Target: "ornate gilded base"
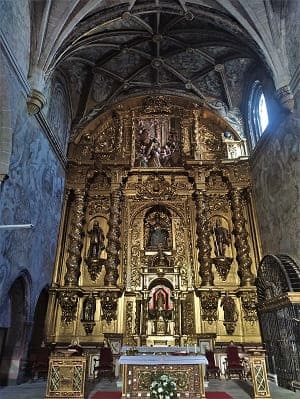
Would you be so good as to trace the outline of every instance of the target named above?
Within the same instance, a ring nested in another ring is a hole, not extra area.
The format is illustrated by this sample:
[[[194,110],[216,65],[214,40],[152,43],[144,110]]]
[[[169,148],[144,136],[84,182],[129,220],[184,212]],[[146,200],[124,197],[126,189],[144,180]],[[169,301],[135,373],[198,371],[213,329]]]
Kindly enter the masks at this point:
[[[184,364],[180,365],[154,365],[150,366],[142,365],[123,365],[123,375],[122,398],[139,399],[149,397],[150,387],[152,381],[156,375],[166,374],[173,377],[176,381],[177,387],[177,398],[192,399],[205,399],[204,380],[204,365],[191,365]]]
[[[215,266],[218,273],[224,282],[225,281],[226,281],[233,259],[234,258],[222,257],[217,257],[213,259],[213,262]]]
[[[53,398],[60,399],[66,398],[71,399],[84,399],[84,391],[86,367],[86,357],[74,356],[67,357],[65,356],[51,356],[49,362],[49,369],[45,399],[49,399]]]

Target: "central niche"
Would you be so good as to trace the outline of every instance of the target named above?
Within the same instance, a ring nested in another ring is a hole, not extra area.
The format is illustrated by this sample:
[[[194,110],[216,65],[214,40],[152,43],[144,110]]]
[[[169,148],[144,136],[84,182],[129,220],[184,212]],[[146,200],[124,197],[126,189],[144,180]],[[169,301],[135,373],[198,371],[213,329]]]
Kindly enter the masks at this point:
[[[145,215],[144,221],[144,225],[145,239],[144,246],[146,250],[151,252],[170,251],[172,248],[172,224],[171,215],[168,209],[163,206],[159,205],[151,208],[148,211]]]
[[[180,119],[164,115],[157,115],[140,118],[135,119],[135,129],[136,133],[135,144],[135,166],[142,167],[166,167],[179,166],[181,157],[180,144]]]

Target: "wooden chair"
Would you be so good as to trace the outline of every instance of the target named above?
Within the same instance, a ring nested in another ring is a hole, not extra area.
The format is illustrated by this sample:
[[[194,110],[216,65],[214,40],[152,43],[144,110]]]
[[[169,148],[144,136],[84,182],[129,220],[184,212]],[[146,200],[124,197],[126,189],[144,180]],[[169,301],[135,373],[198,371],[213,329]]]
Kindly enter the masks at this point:
[[[241,358],[240,358],[238,353],[238,349],[236,346],[232,345],[233,346],[228,346],[227,351],[226,367],[225,372],[225,377],[229,379],[230,379],[232,375],[237,375],[242,380],[245,376],[245,371]]]
[[[110,347],[101,347],[100,350],[100,359],[95,361],[99,362],[97,366],[94,366],[93,375],[94,373],[94,381],[96,378],[99,382],[102,378],[107,378],[112,382],[115,377],[114,372],[113,357],[112,352]]]
[[[208,380],[210,375],[214,377],[215,378],[219,378],[220,380],[220,369],[215,363],[215,359],[214,352],[211,350],[206,350],[206,351],[205,355],[208,361],[208,363],[206,366],[206,377]]]

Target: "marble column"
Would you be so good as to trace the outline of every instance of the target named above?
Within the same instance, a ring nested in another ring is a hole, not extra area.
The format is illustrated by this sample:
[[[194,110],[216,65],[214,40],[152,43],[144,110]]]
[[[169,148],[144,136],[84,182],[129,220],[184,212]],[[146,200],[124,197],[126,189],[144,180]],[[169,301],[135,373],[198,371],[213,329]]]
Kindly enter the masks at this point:
[[[196,208],[196,231],[198,238],[197,237],[198,255],[198,259],[200,267],[199,274],[202,280],[201,285],[204,286],[209,286],[213,285],[212,264],[211,259],[210,232],[209,223],[207,215],[207,211],[205,201],[205,196],[203,192],[198,190],[194,193],[194,197]]]
[[[242,194],[242,189],[233,189],[231,192],[231,198],[232,216],[234,228],[233,232],[235,236],[235,246],[237,254],[238,272],[237,272],[240,279],[240,285],[245,286],[252,285],[254,281],[254,276],[251,271],[251,267],[252,261],[250,255],[250,249],[248,241],[248,234],[246,230],[245,223],[245,219],[243,211]]]
[[[84,217],[85,197],[85,191],[81,189],[74,189],[74,199],[73,212],[71,220],[71,226],[69,236],[69,244],[68,253],[69,255],[66,263],[65,286],[73,287],[78,286],[78,281],[80,274],[81,252],[82,246],[83,224]]]

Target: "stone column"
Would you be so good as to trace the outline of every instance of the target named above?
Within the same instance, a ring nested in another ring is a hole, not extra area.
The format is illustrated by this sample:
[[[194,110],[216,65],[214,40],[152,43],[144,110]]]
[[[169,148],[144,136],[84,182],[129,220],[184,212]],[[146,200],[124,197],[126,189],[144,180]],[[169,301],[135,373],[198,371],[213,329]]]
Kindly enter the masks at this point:
[[[78,281],[80,274],[81,252],[82,245],[83,225],[84,216],[85,198],[85,190],[79,189],[74,189],[74,205],[73,212],[71,220],[71,226],[69,236],[69,246],[68,251],[69,255],[66,262],[66,266],[67,270],[65,276],[65,286],[73,287],[78,286]]]
[[[197,245],[199,250],[198,255],[198,259],[200,267],[199,272],[200,276],[202,280],[201,285],[204,286],[209,286],[213,285],[212,264],[210,256],[211,255],[210,236],[210,232],[205,201],[205,197],[203,192],[198,190],[194,193],[194,197],[196,208],[196,230],[198,238],[197,239]]]
[[[237,253],[238,273],[240,280],[240,286],[247,286],[252,285],[254,281],[254,277],[251,271],[251,265],[252,261],[249,254],[250,252],[250,248],[248,242],[248,234],[245,227],[245,218],[243,213],[242,194],[241,189],[233,189],[231,193],[231,202],[234,228],[233,232],[235,236],[235,245]]]
[[[104,280],[105,285],[110,286],[116,286],[119,275],[118,270],[119,261],[120,239],[121,206],[120,207],[122,195],[121,189],[117,189],[111,193],[111,204],[109,225],[107,253],[106,273]]]
[[[249,355],[249,359],[251,375],[253,384],[253,399],[259,399],[263,398],[267,399],[271,398],[267,376],[265,357],[265,352],[263,349],[253,350],[248,351]]]

